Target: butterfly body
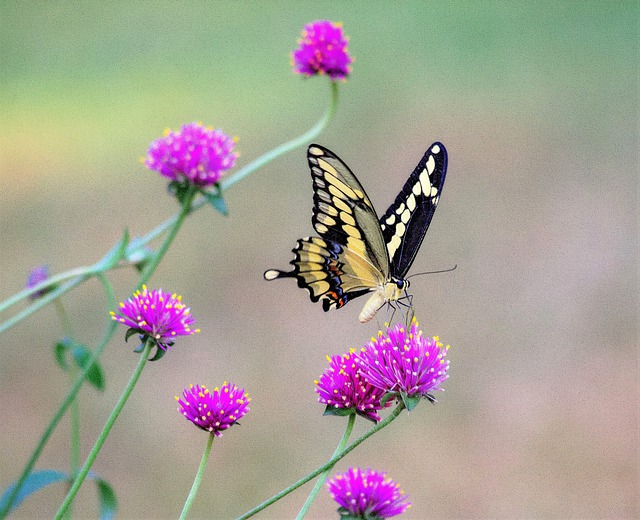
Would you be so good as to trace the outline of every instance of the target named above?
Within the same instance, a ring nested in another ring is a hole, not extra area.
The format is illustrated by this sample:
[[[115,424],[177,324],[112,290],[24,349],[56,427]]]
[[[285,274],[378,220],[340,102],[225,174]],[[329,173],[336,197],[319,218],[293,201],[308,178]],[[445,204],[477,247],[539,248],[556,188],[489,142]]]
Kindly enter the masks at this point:
[[[264,274],[265,279],[270,280],[286,277],[296,277],[299,286],[308,290],[312,302],[322,300],[325,311],[343,306],[352,299],[373,291],[359,317],[360,322],[368,322],[385,303],[396,301],[404,295],[408,286],[405,276],[421,244],[438,202],[446,171],[447,155],[443,145],[435,142],[427,151],[395,200],[380,220],[368,196],[355,176],[344,162],[329,150],[313,143],[308,150],[308,161],[312,176],[314,190],[313,225],[319,236],[299,239],[294,250],[293,271],[268,270]]]

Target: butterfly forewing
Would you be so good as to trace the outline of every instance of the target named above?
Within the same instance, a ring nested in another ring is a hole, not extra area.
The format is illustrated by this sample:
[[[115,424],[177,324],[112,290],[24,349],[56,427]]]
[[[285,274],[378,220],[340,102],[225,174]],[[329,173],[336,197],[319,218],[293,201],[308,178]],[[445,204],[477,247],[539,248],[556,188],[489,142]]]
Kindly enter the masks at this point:
[[[377,215],[369,198],[359,182],[347,166],[331,151],[317,145],[311,145],[308,151],[308,160],[314,184],[314,204],[312,222],[315,229],[321,237],[342,244],[351,252],[370,264],[382,274],[383,281],[387,278],[390,269],[387,251]]]
[[[391,266],[391,275],[403,279],[408,271],[424,238],[438,203],[445,178],[447,163],[447,153],[445,147],[437,141],[427,151],[405,184],[393,203],[379,221],[387,248]]]

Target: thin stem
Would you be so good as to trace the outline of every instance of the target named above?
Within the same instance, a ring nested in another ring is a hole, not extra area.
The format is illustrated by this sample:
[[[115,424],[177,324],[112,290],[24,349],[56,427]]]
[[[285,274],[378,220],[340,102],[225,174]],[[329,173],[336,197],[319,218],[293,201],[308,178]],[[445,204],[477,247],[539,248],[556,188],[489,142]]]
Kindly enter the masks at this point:
[[[108,344],[118,325],[116,321],[110,320],[107,325],[107,329],[102,339],[96,348],[92,356],[85,366],[80,372],[73,385],[70,389],[58,410],[51,420],[40,439],[35,449],[23,470],[15,486],[7,500],[3,509],[0,510],[0,519],[4,519],[11,509],[16,497],[22,488],[29,474],[30,474],[50,437],[69,407],[74,401],[89,372]],[[103,286],[106,299],[106,307],[110,310],[115,308],[116,304],[112,288],[105,276],[101,273],[97,273],[97,277]]]
[[[140,356],[140,360],[123,393],[115,406],[94,446],[86,460],[84,465],[78,474],[70,490],[55,516],[55,520],[60,520],[63,516],[74,499],[103,445],[109,433],[136,384],[145,365],[153,344],[152,340],[147,340],[145,347]]]
[[[236,520],[244,520],[256,514],[298,488],[328,469],[332,468],[335,464],[368,438],[385,427],[398,417],[404,408],[404,405],[401,401],[398,405],[388,417],[373,427],[365,434],[352,443],[337,455],[333,457],[326,463],[287,488],[241,516]]]
[[[186,519],[192,504],[197,494],[211,450],[211,449],[215,435],[210,433],[201,461],[197,473],[188,496],[186,500],[182,511],[179,520],[184,520]]]
[[[170,228],[168,233],[161,245],[146,265],[142,273],[137,287],[138,289],[147,282],[155,271],[175,238],[185,219],[191,210],[191,204],[196,193],[196,187],[191,185],[184,198],[180,212],[173,226]]]
[[[331,472],[333,465],[321,474],[295,520],[302,520],[308,511],[308,510]],[[355,413],[350,415],[344,434],[339,444],[331,458],[335,457],[343,450],[347,443],[354,426],[356,417]]]

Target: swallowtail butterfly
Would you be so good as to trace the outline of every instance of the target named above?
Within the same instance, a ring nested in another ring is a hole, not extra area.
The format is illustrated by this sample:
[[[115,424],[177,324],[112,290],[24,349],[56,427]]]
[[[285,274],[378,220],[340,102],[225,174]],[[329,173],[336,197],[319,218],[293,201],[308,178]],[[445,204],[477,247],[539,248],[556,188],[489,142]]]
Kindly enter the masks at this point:
[[[312,224],[318,235],[299,239],[293,251],[295,257],[290,263],[294,266],[292,271],[267,270],[264,274],[266,280],[288,277],[296,278],[299,287],[307,289],[313,302],[322,301],[324,311],[343,307],[348,301],[373,291],[359,317],[361,323],[369,321],[384,303],[399,300],[410,284],[405,278],[423,240],[438,203],[445,178],[447,163],[447,151],[438,141],[430,146],[389,209],[379,220],[371,202],[360,183],[344,162],[331,151],[317,144],[310,144],[307,155],[313,181],[314,201]]]

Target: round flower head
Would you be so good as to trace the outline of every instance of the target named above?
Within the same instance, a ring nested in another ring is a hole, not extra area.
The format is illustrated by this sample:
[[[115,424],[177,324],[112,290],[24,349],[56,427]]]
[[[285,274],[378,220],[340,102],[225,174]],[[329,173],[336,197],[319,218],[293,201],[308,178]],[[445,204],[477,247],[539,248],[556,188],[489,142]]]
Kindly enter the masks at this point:
[[[339,505],[338,511],[342,517],[353,519],[386,519],[404,513],[411,505],[397,483],[387,478],[385,473],[380,473],[370,469],[363,470],[351,467],[346,473],[337,475],[327,482],[327,489],[331,496]]]
[[[190,314],[190,309],[183,304],[181,296],[166,293],[161,289],[149,291],[143,284],[142,290],[136,291],[131,298],[120,304],[118,314],[111,312],[112,319],[129,326],[130,330],[152,340],[161,350],[166,350],[172,346],[177,336],[196,334],[200,330],[189,328],[196,320]]]
[[[193,385],[183,391],[183,398],[175,398],[179,403],[178,411],[196,426],[217,436],[222,436],[222,432],[238,422],[249,410],[250,399],[243,389],[239,389],[236,385],[225,382],[220,389],[216,387],[211,393],[205,386]]]
[[[163,138],[154,141],[148,150],[145,165],[149,168],[172,180],[181,182],[186,180],[190,183],[199,187],[205,187],[217,183],[225,171],[233,167],[239,154],[233,152],[236,141],[223,132],[197,123],[191,123],[182,126],[180,130],[174,132],[167,129]]]
[[[361,416],[374,422],[381,421],[376,412],[384,407],[380,402],[381,398],[385,395],[385,391],[368,383],[359,373],[360,361],[353,351],[342,356],[337,355],[327,359],[330,364],[318,381],[315,381],[319,402],[327,405],[327,410],[324,414],[344,415],[343,411],[351,410]],[[384,406],[391,406],[390,402]]]
[[[361,373],[369,383],[388,392],[399,394],[407,405],[406,398],[426,398],[431,401],[436,402],[430,392],[443,389],[439,385],[448,378],[449,361],[445,357],[449,346],[445,347],[435,338],[425,338],[415,317],[408,332],[402,324],[396,324],[393,328],[388,328],[386,334],[379,332],[378,337],[373,339],[360,351]],[[411,409],[417,402],[412,406],[406,408]]]
[[[353,61],[347,49],[349,39],[343,35],[342,24],[325,20],[313,22],[304,26],[298,48],[292,52],[292,64],[294,72],[309,77],[316,75],[326,74],[333,80],[345,80],[351,71],[350,65]]]
[[[34,268],[30,271],[27,278],[26,287],[28,289],[30,289],[45,281],[49,276],[48,266],[42,265]],[[49,287],[48,288],[40,290],[30,295],[29,298],[33,300],[37,299],[41,297],[54,288]]]

